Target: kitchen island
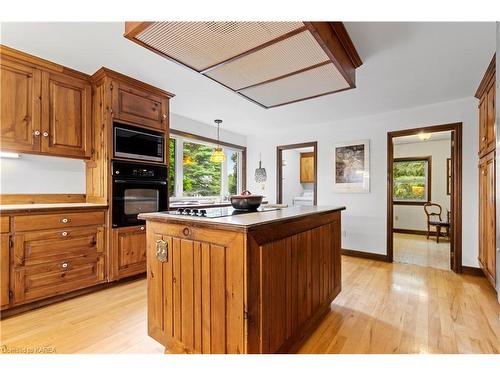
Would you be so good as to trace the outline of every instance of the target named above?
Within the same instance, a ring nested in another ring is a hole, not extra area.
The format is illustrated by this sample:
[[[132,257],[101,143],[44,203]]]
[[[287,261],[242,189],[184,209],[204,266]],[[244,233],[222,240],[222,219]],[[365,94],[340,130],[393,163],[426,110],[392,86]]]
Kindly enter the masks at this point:
[[[341,289],[340,239],[341,235],[341,212],[345,207],[306,207],[302,206],[268,211],[218,217],[205,217],[158,213],[139,214],[139,218],[146,220],[147,240],[148,307],[148,334],[165,346],[167,353],[264,353],[293,352],[301,341],[328,311],[331,303]]]

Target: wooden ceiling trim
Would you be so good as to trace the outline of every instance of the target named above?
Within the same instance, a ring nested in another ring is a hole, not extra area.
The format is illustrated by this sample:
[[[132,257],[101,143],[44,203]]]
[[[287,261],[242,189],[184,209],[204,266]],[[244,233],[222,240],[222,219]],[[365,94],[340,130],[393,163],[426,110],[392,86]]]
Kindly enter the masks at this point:
[[[282,79],[311,70],[325,65],[331,64],[333,63],[329,60],[328,60],[299,70],[282,75],[277,77],[244,87],[236,89],[235,91],[240,92],[240,91],[259,86],[273,82]]]
[[[267,47],[298,34],[307,30],[305,26],[298,28],[269,41],[237,55],[218,63],[199,71],[200,73],[205,75],[206,73],[239,59],[256,52],[262,49]]]
[[[474,96],[479,99],[481,99],[481,98],[488,87],[493,76],[495,76],[496,58],[496,54],[494,54],[484,75],[476,92]]]
[[[304,22],[309,31],[313,34],[317,41],[352,88],[355,88],[355,70],[356,66],[345,49],[344,44],[350,44],[345,40],[343,41],[339,38],[343,36],[337,33],[332,26],[336,22]],[[348,35],[346,31],[344,37]]]

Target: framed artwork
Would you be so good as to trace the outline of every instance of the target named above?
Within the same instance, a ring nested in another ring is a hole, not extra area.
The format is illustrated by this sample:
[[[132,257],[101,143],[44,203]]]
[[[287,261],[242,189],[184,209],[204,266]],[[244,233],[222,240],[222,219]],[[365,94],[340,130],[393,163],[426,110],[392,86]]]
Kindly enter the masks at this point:
[[[452,177],[452,169],[451,158],[447,158],[447,195],[451,195]]]
[[[336,144],[334,151],[334,191],[341,193],[369,193],[369,140],[356,141]]]

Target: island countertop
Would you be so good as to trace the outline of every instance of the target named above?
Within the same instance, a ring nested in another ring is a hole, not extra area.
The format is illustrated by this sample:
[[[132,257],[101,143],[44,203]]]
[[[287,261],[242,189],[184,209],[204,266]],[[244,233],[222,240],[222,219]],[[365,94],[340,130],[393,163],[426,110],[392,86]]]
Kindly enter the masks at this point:
[[[144,213],[140,214],[137,218],[148,221],[165,222],[176,224],[187,224],[197,226],[213,227],[223,229],[240,231],[244,231],[264,225],[293,220],[306,216],[322,215],[338,211],[346,210],[344,206],[296,206],[269,211],[259,212],[251,212],[243,214],[213,218],[172,214],[166,212]]]

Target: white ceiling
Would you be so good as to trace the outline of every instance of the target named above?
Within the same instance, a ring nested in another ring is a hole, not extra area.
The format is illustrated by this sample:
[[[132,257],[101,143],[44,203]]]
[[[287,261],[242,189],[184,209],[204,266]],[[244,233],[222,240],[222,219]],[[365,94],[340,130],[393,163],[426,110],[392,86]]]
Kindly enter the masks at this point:
[[[364,64],[357,70],[357,88],[343,92],[272,109],[263,109],[203,76],[167,60],[123,37],[124,25],[116,22],[98,23],[73,22],[69,23],[1,23],[1,43],[90,74],[103,65],[174,93],[176,97],[171,101],[171,112],[209,124],[216,118],[223,118],[226,129],[246,135],[263,133],[270,127],[283,130],[315,123],[333,123],[337,120],[368,115],[472,96],[495,50],[495,23],[450,22],[428,23],[383,23],[347,22],[346,26]]]

